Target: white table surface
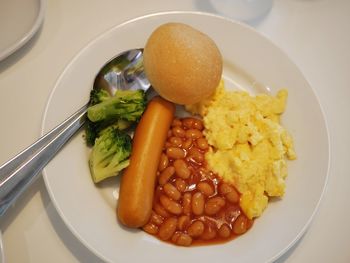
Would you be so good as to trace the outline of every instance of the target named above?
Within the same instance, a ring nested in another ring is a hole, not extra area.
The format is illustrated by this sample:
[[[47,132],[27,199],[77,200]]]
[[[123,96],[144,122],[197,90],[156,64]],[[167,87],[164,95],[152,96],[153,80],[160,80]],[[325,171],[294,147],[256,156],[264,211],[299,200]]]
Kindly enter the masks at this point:
[[[284,50],[301,69],[307,79],[314,88],[324,108],[330,131],[332,161],[327,189],[318,211],[309,229],[297,244],[277,262],[350,262],[350,219],[349,198],[350,180],[349,169],[350,125],[349,116],[350,108],[350,0],[275,0],[271,12],[262,20],[253,25],[259,31],[265,34]],[[152,0],[146,1],[126,0],[48,0],[45,20],[41,29],[31,41],[19,51],[0,63],[0,110],[1,114],[0,137],[0,163],[4,162],[39,137],[43,111],[49,94],[57,78],[73,56],[91,40],[104,31],[126,20],[149,13],[170,10],[207,10],[206,0]],[[2,231],[6,262],[100,262],[68,230],[58,215],[49,197],[41,177],[17,202],[0,221],[0,227]]]

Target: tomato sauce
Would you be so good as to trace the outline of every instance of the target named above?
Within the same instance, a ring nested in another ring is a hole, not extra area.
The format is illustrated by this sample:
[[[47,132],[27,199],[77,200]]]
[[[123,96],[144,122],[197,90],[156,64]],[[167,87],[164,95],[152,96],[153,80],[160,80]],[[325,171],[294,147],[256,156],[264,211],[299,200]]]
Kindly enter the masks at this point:
[[[155,236],[164,241],[183,246],[216,244],[229,241],[249,230],[253,224],[253,220],[248,219],[239,206],[240,195],[233,185],[225,182],[218,176],[208,169],[205,159],[205,154],[210,148],[203,134],[203,125],[201,120],[193,118],[185,118],[181,119],[175,118],[169,131],[167,141],[164,146],[157,174],[157,181],[155,190],[153,210],[149,222],[143,227],[144,231]]]

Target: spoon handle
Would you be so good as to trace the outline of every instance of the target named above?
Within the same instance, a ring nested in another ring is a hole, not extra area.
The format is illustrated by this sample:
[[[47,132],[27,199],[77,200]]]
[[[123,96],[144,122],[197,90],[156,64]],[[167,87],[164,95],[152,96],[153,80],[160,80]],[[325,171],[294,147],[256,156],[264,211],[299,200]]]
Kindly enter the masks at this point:
[[[51,159],[52,159],[61,148],[80,128],[84,124],[88,105],[86,104],[75,113],[38,140],[14,157],[2,165],[0,167],[0,215],[1,217],[15,201],[38,176],[37,176]]]

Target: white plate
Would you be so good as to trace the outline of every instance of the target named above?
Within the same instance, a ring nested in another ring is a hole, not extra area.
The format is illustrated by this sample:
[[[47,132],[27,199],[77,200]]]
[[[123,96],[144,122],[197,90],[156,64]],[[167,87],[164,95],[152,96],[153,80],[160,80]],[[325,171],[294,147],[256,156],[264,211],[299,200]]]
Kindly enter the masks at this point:
[[[0,36],[1,34],[0,43],[0,61],[7,57],[28,42],[38,30],[43,20],[45,11],[45,0],[0,0]]]
[[[4,256],[4,252],[2,240],[2,234],[0,230],[0,263],[4,263],[5,261]]]
[[[256,221],[252,229],[246,234],[228,243],[207,247],[182,248],[164,243],[140,231],[131,231],[122,227],[117,222],[115,210],[118,187],[118,182],[107,184],[103,187],[96,187],[91,180],[87,163],[88,151],[84,143],[83,132],[78,134],[45,169],[44,177],[49,194],[60,215],[71,231],[93,252],[106,261],[117,262],[194,262],[200,258],[202,262],[213,262],[219,259],[224,262],[270,262],[276,259],[291,247],[304,233],[316,211],[326,184],[329,164],[329,140],[325,120],[319,103],[312,89],[299,70],[283,52],[266,38],[247,26],[214,15],[185,12],[170,12],[145,16],[129,21],[111,29],[94,40],[77,55],[66,68],[58,80],[48,102],[43,122],[43,132],[48,131],[85,103],[88,99],[94,76],[101,66],[114,55],[131,48],[143,47],[150,33],[159,25],[169,21],[183,22],[191,25],[211,36],[219,47],[224,58],[224,76],[229,87],[234,81],[254,92],[263,91],[252,80],[236,73],[235,65],[262,83],[273,93],[282,86],[289,89],[288,105],[282,121],[294,137],[298,160],[289,163],[289,176],[287,182],[287,191],[283,200],[271,203],[261,218]]]

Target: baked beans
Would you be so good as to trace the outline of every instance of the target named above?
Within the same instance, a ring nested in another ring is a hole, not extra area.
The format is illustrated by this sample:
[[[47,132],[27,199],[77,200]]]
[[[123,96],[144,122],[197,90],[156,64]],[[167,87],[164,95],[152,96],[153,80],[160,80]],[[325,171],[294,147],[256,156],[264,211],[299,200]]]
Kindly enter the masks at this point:
[[[173,166],[169,166],[165,168],[160,174],[158,178],[159,185],[163,185],[167,183],[174,174],[175,172],[175,168]]]
[[[160,159],[160,161],[158,167],[158,171],[161,172],[166,168],[168,167],[169,162],[168,158],[166,154],[162,153]]]
[[[200,119],[188,117],[182,119],[174,118],[168,133],[168,137],[163,149],[158,168],[154,199],[153,210],[149,222],[142,228],[145,232],[156,236],[160,239],[181,246],[186,246],[204,244],[209,244],[227,241],[246,232],[252,225],[253,221],[247,218],[240,208],[239,203],[240,196],[234,186],[225,182],[208,169],[205,160],[205,154],[209,149],[209,145],[203,134],[204,125]]]

